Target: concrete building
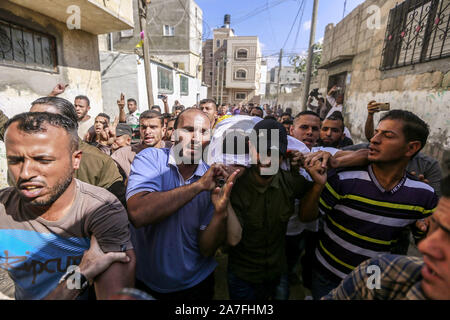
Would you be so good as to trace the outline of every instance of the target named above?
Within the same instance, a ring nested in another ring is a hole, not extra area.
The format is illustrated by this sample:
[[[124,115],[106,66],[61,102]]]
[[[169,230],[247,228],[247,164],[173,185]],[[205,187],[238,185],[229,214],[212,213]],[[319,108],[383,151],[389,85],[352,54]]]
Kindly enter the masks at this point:
[[[117,105],[117,101],[120,97],[120,93],[124,93],[126,99],[133,98],[137,101],[139,113],[149,109],[147,95],[145,71],[143,58],[135,54],[131,54],[107,51],[100,51],[100,61],[102,73],[102,86],[104,106],[104,112],[113,117],[118,116],[119,112]],[[201,80],[196,78],[189,74],[173,67],[155,60],[151,60],[150,71],[152,76],[153,92],[153,97],[155,104],[160,106],[164,113],[163,103],[158,97],[159,94],[164,94],[168,96],[168,102],[170,109],[177,100],[186,107],[190,107],[197,103],[202,99],[206,98],[207,92],[207,87],[202,85]]]
[[[149,38],[150,52],[152,58],[170,66],[178,69],[196,78],[201,78],[202,72],[202,56],[203,14],[200,8],[194,0],[152,0],[148,8],[148,22],[147,29]],[[141,39],[140,36],[140,28],[138,12],[138,0],[132,0],[134,8],[134,29],[118,32],[108,36],[108,50],[116,51],[126,53],[135,53],[135,48]]]
[[[243,102],[260,103],[261,79],[261,71],[262,59],[260,45],[258,37],[254,36],[236,36],[233,29],[230,28],[230,16],[226,14],[224,26],[213,31],[213,39],[206,40],[203,44],[204,69],[203,74],[204,81],[208,87],[208,97],[213,98],[222,103],[229,103],[233,104]]]
[[[9,117],[21,112],[28,111],[33,100],[49,94],[57,83],[65,83],[69,85],[62,97],[72,101],[76,95],[83,94],[91,99],[91,114],[96,114],[103,111],[102,88],[97,35],[131,28],[134,26],[131,0],[112,0],[108,1],[96,0],[13,0],[9,1],[3,0],[0,3],[0,109]],[[0,144],[0,186],[5,186],[6,168],[3,144]]]
[[[391,109],[404,109],[414,112],[430,125],[430,135],[424,151],[440,161],[445,173],[449,168],[450,148],[450,94],[448,90],[450,86],[450,41],[448,36],[449,28],[450,4],[449,0],[427,1],[404,1],[400,3],[395,0],[367,0],[356,8],[335,26],[331,24],[326,27],[323,45],[322,64],[319,71],[319,85],[323,94],[335,84],[345,89],[344,114],[347,124],[355,141],[360,142],[365,141],[364,132],[364,125],[367,114],[367,103],[372,100],[391,103]],[[376,114],[376,122],[380,115]]]
[[[280,74],[280,93],[291,93],[295,88],[299,88],[304,80],[305,76],[303,73],[299,73],[295,72],[295,67],[291,66],[282,66]],[[278,79],[279,67],[273,67],[267,75],[266,98],[271,98],[276,97],[277,92],[278,88]]]

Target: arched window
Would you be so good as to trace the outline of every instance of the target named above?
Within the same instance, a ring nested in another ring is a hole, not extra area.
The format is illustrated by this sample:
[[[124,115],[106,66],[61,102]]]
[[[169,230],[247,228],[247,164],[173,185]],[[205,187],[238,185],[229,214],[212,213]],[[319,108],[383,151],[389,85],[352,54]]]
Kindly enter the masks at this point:
[[[236,58],[239,59],[247,59],[248,55],[248,50],[246,49],[239,49],[238,51],[237,49]]]
[[[243,69],[240,69],[236,71],[235,76],[236,79],[246,79],[246,77],[247,71]]]

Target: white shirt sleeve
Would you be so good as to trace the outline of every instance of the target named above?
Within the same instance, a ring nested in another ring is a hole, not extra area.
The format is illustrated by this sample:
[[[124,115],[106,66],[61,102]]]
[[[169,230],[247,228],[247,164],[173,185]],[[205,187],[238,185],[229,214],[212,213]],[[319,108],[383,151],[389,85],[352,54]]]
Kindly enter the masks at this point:
[[[336,107],[336,101],[334,97],[327,95],[326,97],[328,102],[329,102],[332,107]]]

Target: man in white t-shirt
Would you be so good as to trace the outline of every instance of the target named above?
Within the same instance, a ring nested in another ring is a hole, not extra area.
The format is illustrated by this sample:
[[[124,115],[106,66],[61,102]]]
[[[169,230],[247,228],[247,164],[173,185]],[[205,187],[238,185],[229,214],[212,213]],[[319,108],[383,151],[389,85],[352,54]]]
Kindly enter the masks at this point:
[[[90,108],[90,102],[88,97],[83,95],[79,95],[75,97],[74,104],[76,111],[78,119],[78,136],[83,140],[85,136],[88,131],[94,124],[95,118],[88,115]]]

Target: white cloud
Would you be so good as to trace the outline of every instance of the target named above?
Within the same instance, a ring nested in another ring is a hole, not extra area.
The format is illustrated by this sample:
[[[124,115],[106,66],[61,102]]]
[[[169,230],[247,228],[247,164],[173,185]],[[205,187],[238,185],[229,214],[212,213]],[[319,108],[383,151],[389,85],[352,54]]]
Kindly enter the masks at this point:
[[[310,30],[311,26],[311,20],[310,20],[308,21],[307,21],[303,23],[303,30]]]
[[[323,44],[324,37],[321,37],[321,38],[317,40],[317,43]]]

